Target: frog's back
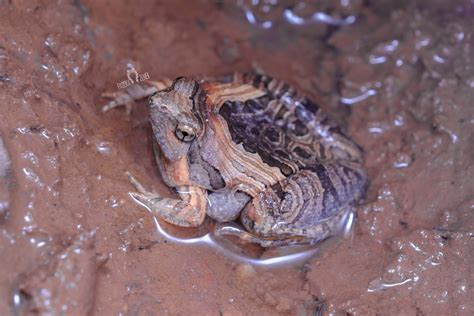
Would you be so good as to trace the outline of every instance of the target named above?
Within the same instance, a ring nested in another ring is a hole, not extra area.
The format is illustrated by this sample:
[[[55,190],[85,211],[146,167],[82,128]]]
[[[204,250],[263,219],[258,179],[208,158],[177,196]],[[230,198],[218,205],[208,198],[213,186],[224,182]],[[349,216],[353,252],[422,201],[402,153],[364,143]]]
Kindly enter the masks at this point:
[[[362,151],[354,142],[341,132],[340,127],[315,103],[291,86],[281,81],[266,76],[249,74],[233,76],[232,82],[252,85],[256,88],[265,92],[262,96],[244,101],[224,101],[219,110],[219,114],[225,121],[233,142],[237,145],[242,145],[246,152],[253,154],[257,154],[266,165],[278,168],[284,176],[288,178],[302,171],[314,175],[306,177],[312,181],[308,186],[319,187],[325,192],[324,196],[319,197],[324,209],[320,219],[328,217],[341,207],[361,198],[368,182],[362,166]],[[276,183],[273,188],[278,191]]]
[[[314,102],[289,85],[281,81],[260,75],[242,75],[233,80],[240,80],[244,83],[249,83],[266,92],[263,96],[245,101],[225,101],[218,112],[226,121],[233,141],[238,144],[242,144],[247,152],[257,153],[267,164],[279,167],[284,175],[289,175],[303,169],[308,168],[316,162],[320,162],[336,160],[344,160],[359,163],[363,160],[360,148],[345,135],[341,131],[340,127]]]

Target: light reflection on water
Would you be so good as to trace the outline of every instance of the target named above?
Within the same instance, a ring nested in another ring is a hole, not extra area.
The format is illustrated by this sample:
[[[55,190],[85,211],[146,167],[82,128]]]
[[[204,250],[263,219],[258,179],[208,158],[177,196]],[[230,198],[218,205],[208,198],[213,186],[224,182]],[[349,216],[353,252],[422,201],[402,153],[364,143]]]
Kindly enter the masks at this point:
[[[303,25],[308,24],[312,22],[317,22],[326,24],[331,25],[339,26],[353,24],[356,20],[356,16],[349,16],[343,19],[338,19],[331,16],[325,13],[321,12],[317,12],[313,13],[310,17],[306,18],[301,17],[297,15],[290,9],[285,9],[283,15],[286,21],[291,24],[298,25]]]
[[[319,23],[336,26],[342,26],[351,24],[356,21],[356,16],[350,15],[344,18],[337,18],[327,13],[316,10],[305,14],[303,16],[297,12],[300,11],[307,11],[309,6],[305,1],[291,1],[290,5],[282,1],[274,0],[254,0],[250,1],[240,0],[238,4],[244,12],[246,18],[249,23],[255,26],[265,29],[271,29],[279,20],[283,20],[288,23],[294,25],[307,25],[315,23]]]
[[[310,258],[317,254],[325,242],[321,242],[315,245],[296,245],[281,247],[277,249],[267,250],[261,257],[253,256],[249,253],[229,240],[219,235],[219,230],[241,230],[238,226],[232,223],[222,223],[215,225],[213,229],[207,233],[199,237],[185,238],[175,236],[167,232],[145,204],[136,199],[130,193],[130,195],[135,202],[149,211],[152,216],[158,233],[167,240],[173,243],[188,245],[203,245],[219,251],[226,256],[237,261],[257,266],[276,266],[284,264],[301,262]],[[351,233],[355,217],[354,211],[350,211],[344,216],[341,222],[341,236],[348,237]]]

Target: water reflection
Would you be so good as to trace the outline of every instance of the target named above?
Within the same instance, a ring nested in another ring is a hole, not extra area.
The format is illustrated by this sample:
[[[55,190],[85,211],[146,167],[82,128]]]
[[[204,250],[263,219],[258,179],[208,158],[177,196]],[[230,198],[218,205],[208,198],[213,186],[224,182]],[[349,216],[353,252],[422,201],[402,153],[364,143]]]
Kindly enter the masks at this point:
[[[220,251],[224,255],[237,261],[257,266],[276,266],[284,264],[300,262],[308,259],[317,254],[323,245],[327,243],[326,241],[318,243],[317,245],[294,245],[265,250],[264,254],[258,255],[254,255],[223,236],[226,235],[232,235],[232,232],[238,233],[242,228],[233,222],[216,224],[210,231],[199,237],[179,237],[171,234],[165,230],[156,217],[152,214],[155,225],[159,234],[169,241],[180,244],[191,245],[204,245]],[[355,217],[354,212],[348,212],[342,219],[340,228],[341,232],[341,236],[346,237],[351,233]],[[133,194],[129,194],[135,202],[146,209],[151,213],[151,211],[148,206],[136,199]]]
[[[361,94],[353,97],[341,97],[341,99],[340,99],[342,103],[348,105],[352,105],[363,101],[368,98],[377,94],[376,90],[372,89],[369,89]]]
[[[351,24],[356,21],[356,16],[350,15],[344,18],[339,18],[314,8],[314,3],[303,1],[253,0],[249,1],[241,0],[237,3],[243,10],[247,21],[251,24],[264,29],[272,28],[275,24],[281,20],[293,25],[306,25],[314,23],[319,23],[336,26],[342,26]]]
[[[313,13],[310,17],[306,18],[301,17],[297,15],[290,9],[285,9],[283,15],[286,21],[291,24],[298,25],[304,25],[309,24],[312,22],[317,22],[326,24],[331,25],[339,26],[353,24],[356,20],[356,16],[349,16],[343,19],[335,18],[325,13],[321,12],[317,12]]]

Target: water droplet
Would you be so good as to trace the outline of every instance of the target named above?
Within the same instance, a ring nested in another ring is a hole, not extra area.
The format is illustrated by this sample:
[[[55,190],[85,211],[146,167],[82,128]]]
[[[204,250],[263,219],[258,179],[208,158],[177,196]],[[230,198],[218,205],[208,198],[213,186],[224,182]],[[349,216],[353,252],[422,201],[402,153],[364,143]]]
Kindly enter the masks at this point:
[[[390,288],[403,285],[407,283],[412,282],[412,278],[405,279],[404,281],[398,282],[389,283],[382,280],[382,278],[379,278],[374,280],[369,283],[368,292],[371,293]]]
[[[370,55],[369,58],[369,63],[372,64],[381,64],[386,62],[387,58],[384,56],[378,56]]]
[[[429,45],[431,41],[430,38],[426,37],[422,37],[421,39],[416,42],[415,46],[417,50],[418,50]]]
[[[371,89],[367,89],[369,90],[363,92],[362,94],[352,97],[341,97],[341,99],[340,99],[342,103],[348,105],[352,105],[360,102],[368,98],[377,94],[376,90]]]
[[[24,218],[25,222],[30,223],[32,223],[33,219],[33,217],[32,213],[28,211],[25,215]]]
[[[26,236],[31,244],[36,247],[40,248],[44,246],[53,239],[52,238],[47,232],[46,232],[34,226],[27,226],[22,229],[22,234]]]
[[[9,232],[5,229],[1,229],[0,231],[4,238],[11,244],[15,244],[16,240],[15,241],[15,236]]]
[[[39,162],[38,158],[34,153],[30,151],[26,151],[21,154],[22,158],[29,161],[32,164],[36,166],[38,166]]]
[[[323,12],[316,12],[312,14],[309,18],[303,18],[299,16],[291,9],[285,9],[283,12],[284,19],[291,24],[298,25],[304,25],[308,24],[312,22],[317,22],[329,25],[341,26],[346,25],[350,25],[356,21],[356,16],[349,16],[343,19],[335,18]]]
[[[114,152],[112,143],[107,141],[100,141],[96,146],[97,151],[102,154],[107,155],[109,155],[113,153]]]
[[[410,166],[412,162],[412,158],[407,154],[403,153],[397,153],[396,159],[393,165],[396,168],[405,168]]]
[[[122,201],[118,200],[114,195],[110,195],[106,200],[107,205],[111,207],[111,208],[115,208],[122,204]]]
[[[405,122],[405,120],[404,116],[400,115],[396,115],[393,121],[393,124],[398,127],[403,126]]]
[[[379,127],[369,127],[368,130],[371,133],[375,134],[379,134],[383,133],[384,129],[383,131],[383,128]]]
[[[392,53],[393,52],[397,49],[399,45],[399,41],[397,40],[393,40],[387,44],[383,46],[384,51],[388,53]]]
[[[37,186],[41,188],[44,187],[44,183],[40,180],[39,176],[35,173],[29,168],[23,168],[22,170],[25,175],[27,180],[32,182],[36,184]]]
[[[466,279],[456,280],[456,291],[460,294],[466,294],[467,292],[468,287],[468,283]]]
[[[446,60],[437,54],[436,53],[433,57],[433,60],[438,63],[443,64],[444,64]]]

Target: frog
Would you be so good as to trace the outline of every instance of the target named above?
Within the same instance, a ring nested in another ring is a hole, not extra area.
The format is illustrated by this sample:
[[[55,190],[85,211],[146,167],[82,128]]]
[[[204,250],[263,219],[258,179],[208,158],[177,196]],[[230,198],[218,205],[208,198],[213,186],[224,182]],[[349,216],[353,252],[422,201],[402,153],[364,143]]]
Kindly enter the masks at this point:
[[[153,151],[160,174],[165,184],[176,192],[176,197],[162,196],[154,191],[147,190],[130,173],[126,173],[137,191],[129,193],[157,217],[169,223],[182,227],[200,227],[207,217],[219,223],[238,222],[242,229],[223,229],[222,234],[234,235],[242,241],[256,243],[263,247],[271,247],[298,244],[314,244],[335,235],[341,228],[341,223],[364,198],[368,183],[368,177],[364,167],[362,148],[346,135],[341,126],[321,107],[298,89],[284,81],[262,74],[247,72],[212,78],[179,77],[174,80],[167,79],[134,86],[132,90],[104,95],[113,100],[102,108],[105,112],[119,106],[127,106],[139,99],[148,98],[149,119],[152,132]]]

